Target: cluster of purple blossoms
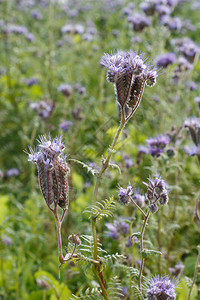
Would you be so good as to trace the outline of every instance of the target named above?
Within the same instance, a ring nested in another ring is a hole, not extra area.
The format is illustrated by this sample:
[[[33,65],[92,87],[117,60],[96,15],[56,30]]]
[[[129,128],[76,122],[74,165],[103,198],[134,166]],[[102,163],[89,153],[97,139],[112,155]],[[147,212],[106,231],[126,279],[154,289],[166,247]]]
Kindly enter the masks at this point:
[[[171,52],[168,53],[160,55],[156,58],[156,65],[159,66],[164,67],[162,68],[167,68],[168,66],[169,65],[174,64],[176,60],[176,56],[175,53]]]
[[[147,186],[146,198],[148,199],[149,203],[149,210],[153,213],[157,212],[158,208],[158,203],[161,205],[166,205],[168,202],[168,190],[165,181],[162,179],[157,177],[153,180],[152,181],[149,177],[149,183],[142,182]]]
[[[188,61],[188,62],[192,64],[194,61],[195,57],[200,51],[200,47],[193,42],[190,38],[184,37],[186,38],[177,39],[173,39],[171,42],[171,44],[177,47],[179,51]]]
[[[159,276],[155,276],[148,280],[148,281],[145,285],[145,289],[147,297],[148,300],[175,300],[176,298],[176,294],[175,290],[177,285],[177,282],[173,280],[170,280],[168,276],[161,276],[157,275]]]
[[[180,275],[184,268],[184,265],[182,263],[178,263],[172,268],[167,269],[169,270],[170,274],[176,277]]]
[[[55,107],[55,104],[51,101],[50,100],[48,101],[31,102],[30,101],[29,105],[33,111],[37,113],[38,115],[44,119],[48,119],[51,115]]]
[[[121,187],[119,187],[119,192],[118,194],[120,203],[126,205],[130,203],[130,197],[133,193],[133,189],[131,185],[130,186],[130,182],[129,184],[126,189],[125,189]]]
[[[141,3],[140,7],[144,12],[147,16],[153,16],[156,12],[159,16],[168,15],[172,12],[172,11],[175,6],[176,6],[178,1],[176,0],[172,1],[154,0],[149,0],[149,1]]]
[[[72,95],[73,91],[75,91],[80,95],[84,95],[86,91],[85,87],[80,84],[77,83],[73,85],[74,86],[67,84],[61,84],[58,86],[58,90],[60,93],[61,91],[64,96],[69,97]]]
[[[126,223],[124,219],[120,218],[122,219],[112,221],[114,222],[113,223],[107,223],[105,224],[108,230],[109,230],[107,234],[108,234],[108,236],[115,240],[118,240],[120,237],[120,235],[127,238],[126,239],[125,245],[127,248],[132,246],[133,241],[132,240],[133,238],[134,242],[137,242],[137,238],[135,237],[131,238],[129,235],[129,227],[128,223]]]
[[[20,175],[19,174],[19,170],[16,168],[10,168],[12,169],[8,169],[5,174],[6,177],[11,177]]]
[[[82,24],[76,23],[78,24],[68,24],[64,25],[61,29],[61,33],[64,35],[68,34],[73,35],[79,34],[81,36],[82,40],[88,41],[92,41],[97,33],[97,30],[94,23],[90,21],[88,21],[86,29]]]
[[[29,78],[23,81],[27,84],[28,87],[32,87],[32,86],[37,84],[39,80],[37,79],[39,78],[32,77],[30,78]]]
[[[131,24],[132,24],[133,30],[137,32],[142,32],[145,28],[150,26],[151,25],[151,21],[145,16],[141,14],[133,14],[135,15],[130,15],[127,17],[127,21]]]
[[[170,138],[166,135],[157,135],[156,137],[147,139],[146,141],[148,145],[148,152],[151,156],[155,157],[153,156],[159,157],[163,152],[164,154],[164,150],[169,143],[170,142]]]
[[[35,153],[31,148],[29,153],[27,152],[28,156],[29,156],[28,160],[36,164],[38,168],[39,177],[39,181],[42,193],[47,205],[49,208],[53,203],[55,207],[58,205],[63,209],[67,209],[68,205],[68,185],[67,176],[69,169],[66,163],[65,158],[62,153],[65,148],[62,142],[61,137],[53,139],[42,136],[39,141],[38,147],[39,151]]]
[[[133,109],[137,108],[141,100],[145,85],[151,86],[155,85],[158,74],[155,67],[150,69],[149,65],[145,64],[144,54],[138,54],[132,51],[127,52],[118,50],[115,54],[104,54],[100,62],[100,64],[108,69],[107,76],[107,80],[113,84],[116,92],[116,98],[121,108],[128,107]]]
[[[196,155],[200,163],[200,119],[195,117],[191,117],[187,119],[186,119],[184,123],[184,127],[188,129],[190,133],[190,135],[194,144],[193,146],[187,148],[186,146],[185,148],[186,152],[191,156],[192,156]]]
[[[60,123],[59,127],[61,127],[59,128],[66,132],[68,131],[71,126],[72,128],[73,122],[71,121],[62,121],[64,122]]]
[[[31,33],[28,30],[25,26],[18,25],[12,24],[1,24],[0,27],[2,27],[2,32],[7,35],[14,34],[21,35],[25,37],[28,41],[33,42],[35,40],[35,36]]]

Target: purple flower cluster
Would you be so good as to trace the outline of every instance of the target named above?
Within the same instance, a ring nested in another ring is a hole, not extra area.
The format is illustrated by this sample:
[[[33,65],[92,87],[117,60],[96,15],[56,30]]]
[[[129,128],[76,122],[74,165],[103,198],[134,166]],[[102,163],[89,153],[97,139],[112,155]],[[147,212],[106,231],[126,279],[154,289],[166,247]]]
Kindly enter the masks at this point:
[[[147,139],[146,141],[148,145],[148,151],[150,155],[158,157],[163,153],[164,153],[164,150],[169,143],[170,142],[170,138],[166,135],[157,135],[156,137]]]
[[[151,25],[151,21],[145,16],[141,14],[133,14],[135,15],[131,15],[127,17],[127,21],[131,24],[132,24],[133,28],[134,31],[139,32],[143,31],[145,27],[149,27]]]
[[[150,68],[145,62],[144,58],[144,54],[138,54],[132,51],[127,52],[118,50],[115,54],[104,54],[100,62],[101,65],[108,68],[107,77],[108,81],[114,84],[117,100],[121,107],[124,107],[124,105],[128,105],[131,108],[138,106],[142,96],[145,85],[152,86],[156,83],[156,79],[158,75],[156,68]]]
[[[184,269],[184,265],[181,263],[177,263],[173,268],[169,268],[169,270],[170,274],[177,277],[179,274],[180,276],[180,274],[183,270]]]
[[[105,224],[108,230],[109,230],[108,235],[110,237],[113,239],[118,240],[121,233],[121,235],[127,235],[129,232],[129,225],[125,222],[122,220],[116,221],[118,220],[114,220],[112,225],[112,223],[107,223]]]
[[[157,177],[153,180],[152,181],[149,177],[149,182],[148,184],[144,182],[143,182],[147,187],[147,191],[146,196],[149,202],[149,208],[152,213],[153,213],[157,212],[158,208],[158,203],[161,205],[166,205],[168,202],[168,192],[166,184],[164,180],[160,178]]]
[[[73,124],[73,122],[71,121],[62,121],[64,122],[60,123],[59,127],[64,131],[67,132],[69,129]]]
[[[156,58],[156,65],[159,66],[164,67],[162,68],[167,68],[168,66],[169,65],[174,64],[176,60],[176,56],[175,53],[171,52],[168,53],[160,55]]]
[[[67,84],[60,84],[58,87],[58,91],[62,93],[64,96],[69,97],[72,95],[73,91],[75,91],[80,95],[84,95],[86,91],[85,87],[80,84],[77,83],[73,85],[74,86]]]
[[[50,100],[48,101],[31,102],[30,101],[29,105],[33,111],[35,111],[38,115],[44,119],[46,119],[50,117],[55,107],[55,104],[51,101]]]
[[[5,174],[6,176],[7,177],[11,177],[20,175],[19,174],[19,170],[16,168],[10,168],[12,169],[8,169]]]
[[[161,276],[157,275],[159,276],[155,276],[148,280],[148,281],[145,286],[147,297],[148,300],[174,300],[176,299],[176,295],[175,291],[177,284],[177,282],[170,280],[168,276]]]
[[[65,210],[68,206],[68,187],[67,176],[69,169],[65,161],[65,157],[61,155],[65,148],[62,142],[62,137],[53,139],[42,136],[39,141],[38,147],[39,151],[35,153],[31,148],[29,153],[27,152],[29,158],[27,160],[37,164],[39,175],[39,181],[42,193],[48,207],[50,207],[54,203],[55,206],[58,205]]]
[[[35,40],[35,36],[31,33],[28,30],[25,26],[18,25],[12,24],[4,24],[4,23],[0,25],[1,28],[2,26],[2,32],[7,35],[13,34],[22,35],[29,41],[32,42]]]
[[[133,193],[133,189],[131,185],[130,186],[130,182],[129,184],[126,189],[125,189],[121,187],[119,187],[119,195],[118,193],[120,203],[125,205],[129,204],[130,200],[130,198],[129,198]]]
[[[79,23],[75,24],[68,24],[64,25],[61,29],[61,33],[64,35],[68,34],[72,35],[79,34],[82,38],[82,40],[88,41],[92,41],[97,33],[97,31],[94,23],[90,21],[88,21],[87,26],[88,27],[86,27]]]

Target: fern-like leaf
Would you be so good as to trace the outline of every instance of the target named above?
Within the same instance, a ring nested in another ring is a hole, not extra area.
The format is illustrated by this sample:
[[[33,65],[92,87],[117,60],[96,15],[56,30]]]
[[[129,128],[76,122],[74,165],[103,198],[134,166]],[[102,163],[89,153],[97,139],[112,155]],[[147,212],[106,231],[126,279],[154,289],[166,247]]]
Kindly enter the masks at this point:
[[[83,168],[86,168],[88,172],[90,172],[94,177],[98,172],[99,171],[95,169],[80,161],[75,159],[70,159],[70,160],[75,162],[83,166]]]
[[[90,206],[89,208],[84,211],[87,212],[91,214],[91,217],[96,219],[99,220],[103,217],[112,217],[113,214],[112,214],[111,210],[115,208],[116,205],[114,199],[113,201],[113,197],[109,197],[111,198],[104,200],[100,202],[97,202],[97,205]]]
[[[113,264],[115,261],[127,259],[126,258],[124,255],[121,255],[117,253],[111,255],[107,255],[103,257],[101,257],[101,262],[102,260],[103,264],[107,265],[109,264]]]
[[[122,292],[122,289],[120,285],[120,281],[117,276],[116,276],[111,279],[112,280],[108,283],[108,287],[109,286],[107,291],[108,291],[109,300],[110,299],[114,299],[112,300],[117,299],[115,300],[120,299],[121,299],[122,296],[124,296]]]
[[[102,300],[103,298],[100,293],[99,289],[97,288],[93,288],[91,289],[87,288],[85,292],[80,291],[80,296],[72,295],[74,297],[69,299],[72,300],[79,299],[90,300]]]
[[[139,287],[133,286],[132,287],[133,295],[133,299],[136,300],[144,300],[144,298],[141,292],[138,288]]]

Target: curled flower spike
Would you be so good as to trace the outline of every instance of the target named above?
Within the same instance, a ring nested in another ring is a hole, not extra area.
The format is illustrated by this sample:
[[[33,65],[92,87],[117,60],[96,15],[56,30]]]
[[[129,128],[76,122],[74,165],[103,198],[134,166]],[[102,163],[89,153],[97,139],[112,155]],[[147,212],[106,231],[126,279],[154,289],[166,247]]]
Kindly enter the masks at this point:
[[[178,283],[174,280],[170,280],[168,276],[161,276],[157,275],[159,276],[155,276],[148,280],[145,287],[148,300],[174,300],[176,299],[176,295],[175,291],[177,284]]]
[[[37,164],[39,176],[39,181],[42,193],[45,200],[49,208],[54,203],[55,208],[58,204],[62,209],[67,209],[68,205],[68,185],[67,176],[69,169],[65,161],[65,157],[61,155],[65,147],[62,142],[62,137],[53,139],[42,136],[40,138],[38,147],[39,151],[35,153],[31,148],[30,150],[28,161],[32,161],[33,163]]]
[[[130,186],[130,182],[129,184],[126,189],[125,189],[121,187],[119,187],[119,191],[118,196],[119,194],[119,199],[120,203],[126,205],[130,203],[130,200],[129,195],[130,197],[133,193],[133,189],[131,185]]]
[[[157,177],[153,180],[149,179],[149,183],[148,184],[144,182],[143,182],[147,187],[147,191],[146,196],[149,201],[149,210],[153,213],[157,212],[158,208],[158,204],[162,205],[166,205],[168,202],[168,190],[165,181],[162,179]]]
[[[116,53],[110,54],[105,53],[100,62],[101,65],[108,68],[107,77],[108,81],[114,84],[116,95],[117,102],[119,103],[122,108],[126,105],[128,105],[128,107],[133,109],[138,106],[141,100],[145,85],[152,86],[156,83],[156,79],[158,75],[156,68],[150,68],[148,64],[145,63],[144,54],[138,54],[132,51],[127,52],[118,50]]]

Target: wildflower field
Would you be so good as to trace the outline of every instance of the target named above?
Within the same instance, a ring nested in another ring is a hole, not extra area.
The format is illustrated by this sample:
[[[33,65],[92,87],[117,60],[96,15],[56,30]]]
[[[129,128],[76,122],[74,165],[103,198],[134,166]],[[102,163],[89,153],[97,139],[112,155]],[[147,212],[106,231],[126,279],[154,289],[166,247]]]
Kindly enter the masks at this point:
[[[200,4],[199,0],[81,0],[0,0],[0,226],[0,300],[71,300],[80,299],[179,300],[200,300],[200,85]]]

